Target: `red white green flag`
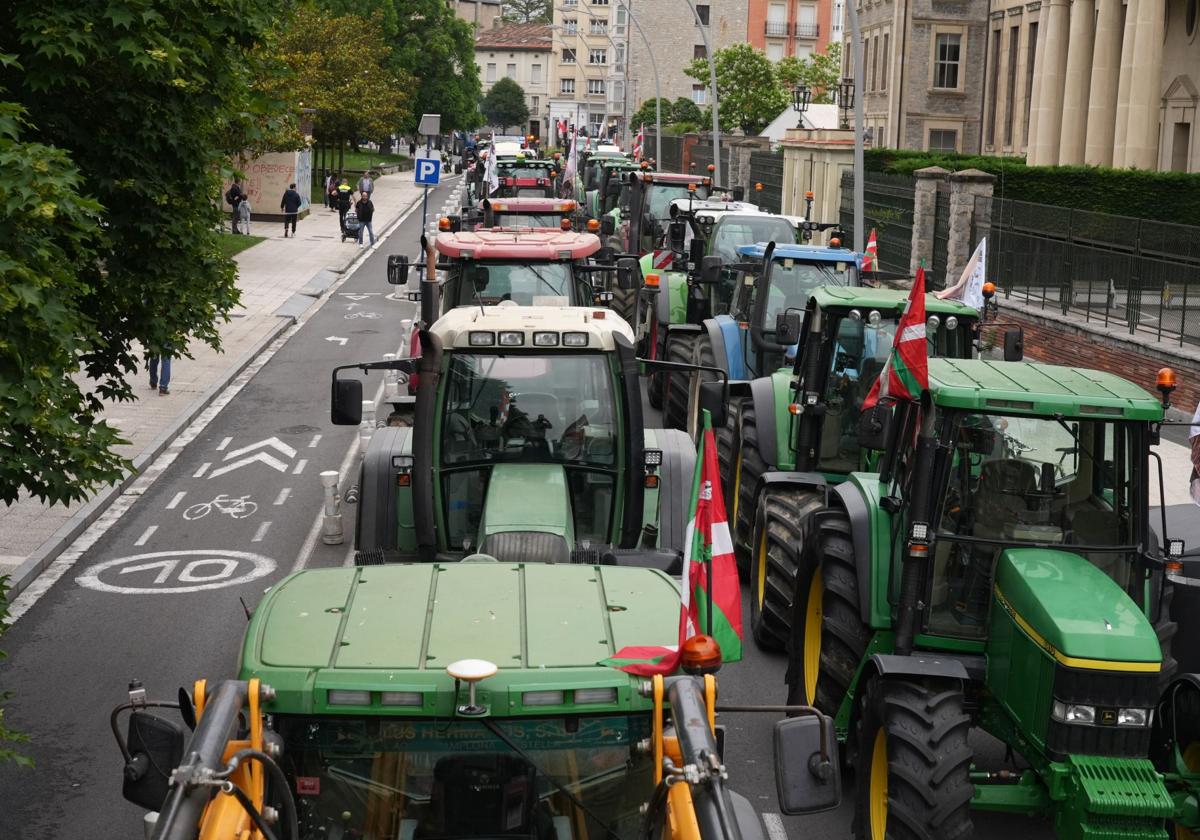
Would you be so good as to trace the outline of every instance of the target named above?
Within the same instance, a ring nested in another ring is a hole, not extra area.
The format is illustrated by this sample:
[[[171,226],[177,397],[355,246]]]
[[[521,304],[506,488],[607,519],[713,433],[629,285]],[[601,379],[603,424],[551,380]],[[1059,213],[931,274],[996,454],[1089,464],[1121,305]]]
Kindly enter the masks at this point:
[[[636,675],[647,676],[672,673],[678,665],[679,651],[685,640],[700,633],[712,636],[720,646],[723,662],[739,661],[742,656],[742,638],[741,595],[735,556],[720,481],[715,442],[710,415],[706,412],[691,496],[693,516],[688,525],[685,542],[678,641],[677,646],[626,646],[602,663]]]
[[[866,410],[874,406],[882,399],[900,399],[916,401],[922,391],[928,387],[928,361],[925,298],[925,272],[923,266],[918,269],[909,299],[897,327],[892,350],[879,376],[864,400],[862,408]]]

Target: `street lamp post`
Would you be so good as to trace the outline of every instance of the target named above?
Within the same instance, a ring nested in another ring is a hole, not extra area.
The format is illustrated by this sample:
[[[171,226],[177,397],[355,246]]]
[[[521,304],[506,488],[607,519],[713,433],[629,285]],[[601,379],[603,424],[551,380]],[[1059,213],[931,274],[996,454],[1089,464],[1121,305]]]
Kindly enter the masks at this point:
[[[656,61],[649,42],[637,19],[628,4],[622,3],[625,8],[630,20],[638,32],[645,46],[651,65],[655,80],[656,108],[655,120],[656,132],[656,165],[661,166],[662,159],[661,144],[662,131],[661,114],[661,93],[660,80]]]
[[[710,39],[703,23],[692,0],[686,0],[703,39],[708,60],[712,98],[712,137],[714,165],[713,185],[721,184],[720,138],[716,71],[715,67],[716,57],[711,47]]]
[[[836,86],[836,94],[840,115],[840,127],[844,130],[850,129],[849,116],[850,109],[854,107],[856,98],[855,93],[855,84],[853,79],[844,79]]]
[[[811,103],[812,91],[809,85],[801,83],[793,91],[793,108],[800,116],[800,122],[797,126],[802,128],[803,115],[808,109]]]
[[[858,15],[857,0],[846,0],[845,5],[851,28],[851,43],[853,82],[853,102],[855,113],[855,138],[853,168],[854,176],[853,204],[854,208],[854,251],[861,253],[864,248],[864,136],[863,125],[864,119],[862,81],[864,77],[863,56],[863,48]]]

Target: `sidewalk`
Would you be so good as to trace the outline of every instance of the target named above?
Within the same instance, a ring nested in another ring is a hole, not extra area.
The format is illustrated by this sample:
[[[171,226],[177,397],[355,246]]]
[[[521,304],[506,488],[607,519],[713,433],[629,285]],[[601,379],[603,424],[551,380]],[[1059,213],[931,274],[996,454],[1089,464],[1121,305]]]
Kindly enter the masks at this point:
[[[151,389],[144,371],[134,377],[135,402],[109,404],[103,416],[131,442],[118,450],[134,463],[134,472],[119,484],[100,491],[87,502],[50,506],[25,496],[0,512],[0,576],[9,575],[9,600],[15,597],[114,501],[141,472],[257,355],[313,305],[362,252],[353,241],[341,242],[337,214],[315,204],[306,220],[299,221],[297,238],[283,238],[282,223],[254,222],[251,233],[270,238],[236,255],[241,303],[232,313],[229,323],[219,325],[223,352],[217,353],[206,345],[194,343],[190,347],[195,359],[176,359],[173,365],[170,395],[161,397]],[[422,190],[413,184],[411,172],[378,178],[373,198],[376,207],[374,228],[378,237],[396,219],[421,200]]]

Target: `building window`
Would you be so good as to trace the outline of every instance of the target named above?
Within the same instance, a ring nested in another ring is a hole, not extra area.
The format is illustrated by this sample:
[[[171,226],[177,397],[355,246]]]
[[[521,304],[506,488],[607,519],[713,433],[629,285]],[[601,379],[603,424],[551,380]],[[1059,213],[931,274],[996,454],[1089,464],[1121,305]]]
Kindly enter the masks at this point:
[[[514,63],[510,63],[506,65],[506,76],[511,79],[516,79],[517,75],[517,65]]]
[[[563,30],[565,35],[575,35],[577,32],[577,23],[576,19],[563,19]]]
[[[531,115],[535,115],[539,112],[540,100],[540,96],[531,96]]]
[[[814,47],[810,44],[799,44],[796,48],[796,56],[798,59],[805,60],[809,59],[814,53]]]
[[[576,64],[576,49],[568,49],[564,48],[562,51],[561,63],[566,64]]]
[[[799,13],[799,17],[796,27],[796,36],[800,38],[815,39],[819,37],[819,26],[817,22],[816,6],[807,4],[801,4],[798,9]]]
[[[486,66],[485,83],[494,83],[496,80],[496,75],[497,67],[495,63],[488,63]]]
[[[1006,103],[1003,141],[1006,147],[1011,147],[1013,142],[1013,134],[1017,69],[1020,26],[1014,26],[1009,29],[1008,62],[1006,84]]]
[[[864,53],[863,64],[867,71],[867,78],[864,86],[866,90],[873,92],[876,88],[877,56],[873,56],[872,44],[874,39],[868,36],[863,38],[864,44]]]
[[[614,68],[617,70],[622,70],[625,63],[625,44],[618,42],[615,47],[614,60]]]
[[[988,89],[985,94],[987,103],[986,130],[985,144],[994,147],[996,140],[997,103],[1000,77],[999,71],[1002,29],[995,29],[992,34],[992,47],[990,52],[991,72],[988,81]]]
[[[578,0],[563,0],[562,6],[575,6],[578,4]]]
[[[625,6],[621,5],[616,9],[614,23],[618,26],[624,26],[627,22],[627,11]]]
[[[573,95],[575,92],[575,79],[571,78],[565,78],[560,80],[560,94],[566,94]]]
[[[696,4],[696,14],[699,18],[702,25],[709,26],[710,14],[710,6],[705,4]]]
[[[539,85],[542,83],[542,65],[538,64],[532,64],[530,70],[530,84]]]
[[[783,44],[776,42],[771,42],[766,45],[766,56],[770,61],[775,62],[782,60],[784,56],[784,51]]]
[[[697,84],[692,87],[692,99],[695,104],[700,105],[706,105],[707,89],[705,85]]]
[[[589,95],[605,95],[605,81],[589,79],[587,82],[587,91]]]
[[[1025,86],[1024,118],[1023,135],[1023,143],[1027,145],[1029,140],[1029,130],[1032,96],[1035,51],[1038,38],[1038,22],[1032,22],[1029,27]]]
[[[706,47],[703,45],[694,45],[693,52],[693,59],[696,60],[706,59],[707,57]]]
[[[957,131],[950,129],[938,129],[934,128],[929,130],[929,134],[928,151],[936,151],[957,152]]]
[[[962,35],[958,33],[938,33],[935,40],[934,88],[957,90],[959,86]]]
[[[881,63],[882,69],[879,89],[886,92],[889,72],[890,48],[890,35],[884,32],[882,50],[883,50]]]
[[[607,64],[607,51],[603,49],[591,49],[589,52],[589,64],[598,65],[603,65]]]
[[[590,23],[590,35],[598,35],[602,36],[607,34],[607,30],[608,26],[607,21],[592,20]]]
[[[604,6],[609,6],[609,0],[591,0],[591,5]]]
[[[610,99],[614,104],[614,111],[619,110],[623,102],[624,96],[624,82],[620,81],[613,81],[609,89]]]

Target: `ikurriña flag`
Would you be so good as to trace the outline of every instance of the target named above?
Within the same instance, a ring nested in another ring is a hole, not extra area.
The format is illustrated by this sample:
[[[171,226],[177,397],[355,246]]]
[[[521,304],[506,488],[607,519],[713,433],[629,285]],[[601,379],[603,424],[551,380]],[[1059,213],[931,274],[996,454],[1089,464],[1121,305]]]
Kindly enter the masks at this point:
[[[877,380],[872,386],[863,403],[862,409],[866,410],[873,407],[882,399],[918,400],[920,393],[928,387],[928,360],[925,299],[925,271],[923,266],[918,269],[908,301],[898,324],[892,349]]]

